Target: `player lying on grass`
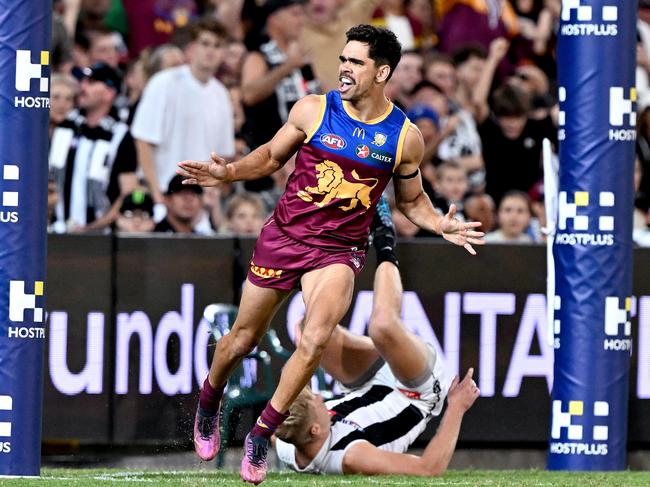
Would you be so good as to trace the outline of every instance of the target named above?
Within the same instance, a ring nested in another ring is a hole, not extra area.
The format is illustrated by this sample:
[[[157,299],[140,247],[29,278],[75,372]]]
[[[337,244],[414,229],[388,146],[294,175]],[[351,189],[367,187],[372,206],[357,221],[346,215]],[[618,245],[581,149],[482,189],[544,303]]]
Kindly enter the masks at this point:
[[[373,308],[368,330],[369,337],[358,336],[337,325],[321,359],[321,366],[349,391],[343,397],[325,402],[308,388],[303,389],[289,410],[290,416],[276,431],[275,446],[278,456],[294,470],[307,473],[349,474],[393,474],[435,476],[444,474],[454,452],[464,413],[470,408],[480,393],[472,378],[473,368],[469,370],[461,382],[456,376],[450,384],[442,365],[432,348],[406,329],[400,318],[402,286],[396,259],[393,252],[394,232],[389,210],[380,203],[373,227],[373,245],[377,251],[378,263],[375,275]],[[404,453],[423,431],[431,418],[440,414],[447,396],[447,409],[438,428],[421,457]]]

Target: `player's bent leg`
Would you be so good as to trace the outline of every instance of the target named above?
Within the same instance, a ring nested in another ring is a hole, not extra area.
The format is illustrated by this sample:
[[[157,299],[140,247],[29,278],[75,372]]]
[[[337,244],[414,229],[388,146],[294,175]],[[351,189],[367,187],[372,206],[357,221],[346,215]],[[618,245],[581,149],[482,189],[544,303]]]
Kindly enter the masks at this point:
[[[430,374],[435,358],[431,356],[433,352],[429,347],[406,328],[400,319],[402,296],[403,292],[399,269],[392,262],[382,262],[377,268],[375,275],[374,288],[373,308],[368,329],[369,335],[378,351],[388,364],[396,378],[406,384],[417,381]]]
[[[330,266],[312,271],[304,275],[302,279],[303,296],[306,311],[304,329],[296,350],[285,366],[283,370],[280,382],[272,399],[272,405],[282,411],[286,411],[302,389],[306,385],[320,363],[321,357],[327,345],[333,330],[348,310],[352,297],[354,282],[354,274],[349,266],[342,264],[335,264]]]
[[[376,371],[376,365],[379,361],[383,364],[383,360],[369,337],[357,335],[337,324],[321,357],[320,365],[331,377],[348,387],[353,387],[358,383],[367,381]]]
[[[265,333],[274,314],[288,292],[275,289],[258,287],[247,280],[245,285],[238,314],[231,331],[219,340],[214,353],[209,374],[204,383],[200,395],[194,426],[194,441],[196,453],[203,460],[208,461],[216,457],[220,443],[219,420],[222,394],[226,383],[233,370],[241,361],[259,342]]]
[[[289,291],[260,287],[247,280],[243,290],[238,313],[230,332],[220,339],[215,350],[210,368],[209,379],[211,385],[216,386],[225,385],[232,372],[239,364],[243,358],[255,348],[265,334],[272,319],[279,306],[289,294]]]
[[[240,471],[241,478],[247,482],[258,484],[266,478],[267,465],[266,458],[271,436],[275,430],[288,416],[289,407],[310,379],[318,366],[322,354],[333,330],[346,312],[351,301],[354,281],[354,273],[350,267],[344,264],[336,264],[306,273],[301,280],[306,309],[305,322],[302,336],[296,350],[283,368],[279,383],[272,398],[258,419],[245,441],[245,452]]]

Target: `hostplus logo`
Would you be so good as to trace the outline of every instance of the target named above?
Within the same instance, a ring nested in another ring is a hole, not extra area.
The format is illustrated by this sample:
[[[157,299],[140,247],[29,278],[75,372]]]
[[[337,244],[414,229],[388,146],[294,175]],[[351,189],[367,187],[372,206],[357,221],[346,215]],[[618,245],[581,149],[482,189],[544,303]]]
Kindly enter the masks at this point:
[[[562,141],[566,139],[565,125],[566,123],[566,113],[563,109],[563,105],[567,98],[567,93],[565,87],[559,87],[558,90],[559,111],[558,114],[558,140]]]
[[[628,297],[623,299],[616,297],[606,297],[605,302],[605,318],[604,331],[607,338],[603,341],[604,350],[621,351],[631,351],[632,342],[631,337],[631,318],[632,298]]]
[[[585,0],[563,0],[562,7],[561,18],[562,22],[560,30],[561,34],[567,36],[618,36],[618,7],[615,5],[605,5],[599,8],[584,4]]]
[[[27,321],[30,314],[33,319],[33,323],[43,323],[44,319],[44,310],[42,305],[42,301],[44,294],[44,285],[43,281],[34,281],[31,292],[26,291],[26,282],[17,280],[10,281],[9,300],[9,321],[16,323],[22,323],[23,326],[10,326],[8,329],[8,338],[36,339],[44,339],[44,327],[40,326],[24,326]]]
[[[9,419],[5,417],[6,411],[12,412],[13,408],[13,401],[11,396],[7,395],[0,395],[0,455],[4,453],[11,453],[11,444],[10,440],[12,431],[12,423],[6,420]]]
[[[611,127],[609,131],[609,140],[620,141],[636,141],[636,132],[635,128],[637,119],[636,108],[637,95],[635,88],[626,89],[622,87],[611,87],[609,95],[609,123]]]
[[[560,344],[561,322],[557,317],[558,312],[561,310],[561,298],[558,294],[554,298],[554,311],[553,330],[554,338],[553,345],[554,349],[560,349]]]
[[[1,184],[0,185],[0,223],[17,223],[19,217],[17,209],[19,202],[19,194],[17,190],[17,183],[20,177],[20,171],[17,165],[8,164],[0,167]]]
[[[550,441],[550,453],[564,455],[570,454],[575,455],[608,455],[608,432],[607,419],[609,415],[609,404],[605,401],[598,401],[590,402],[574,400],[568,402],[568,407],[560,400],[554,400],[552,407],[552,419],[551,436],[552,440],[565,440],[563,441]]]
[[[555,244],[567,245],[610,246],[614,244],[614,233],[615,217],[610,214],[615,205],[615,197],[614,193],[606,191],[599,192],[597,204],[590,203],[590,193],[585,191],[578,191],[573,193],[573,201],[569,202],[568,193],[562,190],[559,194],[558,209],[558,232],[555,240]],[[588,214],[599,213],[597,217]]]
[[[49,67],[49,51],[40,51],[37,63],[32,61],[32,51],[28,50],[16,50],[16,64],[15,89],[19,92],[30,92],[33,86],[37,86],[37,91],[47,94],[49,89],[49,78],[44,68]],[[15,96],[14,104],[16,108],[49,108],[49,96],[28,96]]]

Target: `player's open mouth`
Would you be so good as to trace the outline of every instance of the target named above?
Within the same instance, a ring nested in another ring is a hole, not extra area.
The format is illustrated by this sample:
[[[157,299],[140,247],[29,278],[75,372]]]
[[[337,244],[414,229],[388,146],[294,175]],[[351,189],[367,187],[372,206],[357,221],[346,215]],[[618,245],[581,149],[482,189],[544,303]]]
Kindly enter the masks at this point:
[[[346,77],[348,76],[339,76],[339,92],[344,93],[350,89],[354,84],[354,80],[351,78]]]
[[[339,79],[339,90],[340,92],[344,92],[349,91],[350,87],[354,85],[354,81],[350,78],[346,76],[340,76]]]

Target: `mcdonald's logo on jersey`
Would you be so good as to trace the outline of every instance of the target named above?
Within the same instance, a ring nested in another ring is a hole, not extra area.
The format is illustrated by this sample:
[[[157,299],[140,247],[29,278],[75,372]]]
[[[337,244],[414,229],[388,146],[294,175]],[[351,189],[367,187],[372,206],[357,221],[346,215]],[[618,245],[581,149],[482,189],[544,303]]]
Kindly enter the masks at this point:
[[[353,132],[353,136],[359,138],[363,140],[365,139],[365,130],[364,128],[356,127],[355,128]]]

